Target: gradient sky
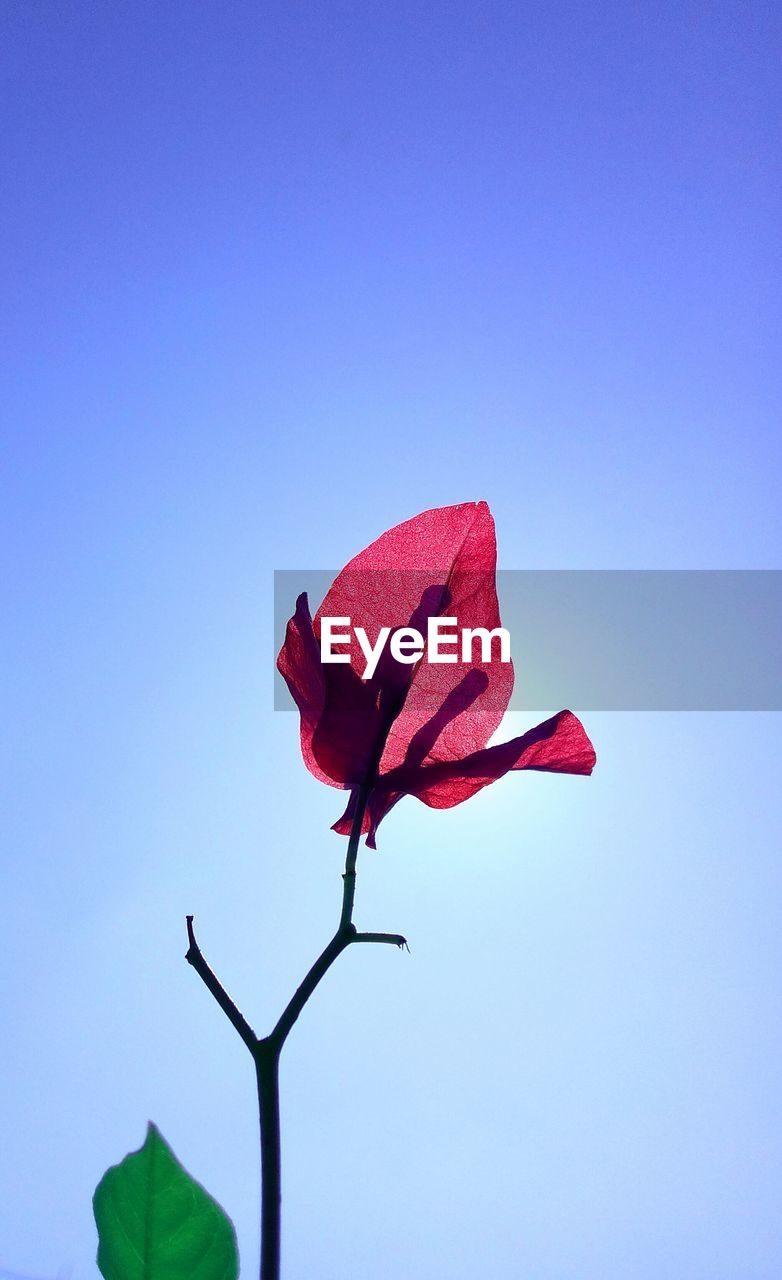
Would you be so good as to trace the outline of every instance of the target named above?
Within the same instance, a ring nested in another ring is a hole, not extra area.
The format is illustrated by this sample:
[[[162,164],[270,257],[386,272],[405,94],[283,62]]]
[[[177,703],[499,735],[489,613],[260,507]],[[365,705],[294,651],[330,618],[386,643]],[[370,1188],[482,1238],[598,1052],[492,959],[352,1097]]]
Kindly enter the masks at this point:
[[[493,507],[504,568],[779,568],[779,15],[770,4],[256,3],[6,0],[2,7],[3,580],[2,1137],[0,1144],[0,1273],[95,1280],[91,1192],[106,1167],[140,1144],[149,1117],[236,1221],[246,1277],[257,1272],[255,1087],[247,1053],[184,961],[184,913],[194,911],[205,952],[259,1031],[268,1028],[337,922],[344,844],[328,830],[341,801],[303,769],[294,716],[272,711],[272,570],[338,566],[385,528],[427,507],[485,497]],[[593,779],[513,776],[448,814],[403,802],[359,862],[357,924],[406,933],[412,953],[357,947],[341,958],[303,1016],[283,1056],[285,1279],[456,1280],[776,1280],[782,1248],[782,1126],[779,1085],[782,948],[778,715],[590,714],[599,763]]]

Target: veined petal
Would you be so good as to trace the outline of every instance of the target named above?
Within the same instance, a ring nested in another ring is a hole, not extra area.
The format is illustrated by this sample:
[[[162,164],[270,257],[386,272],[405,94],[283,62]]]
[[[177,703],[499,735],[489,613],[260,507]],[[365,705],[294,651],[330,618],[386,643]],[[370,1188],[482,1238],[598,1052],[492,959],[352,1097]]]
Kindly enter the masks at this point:
[[[587,775],[591,773],[596,760],[594,749],[580,721],[571,711],[563,711],[524,734],[509,741],[471,753],[460,760],[435,763],[418,767],[404,765],[383,775],[378,785],[391,791],[415,795],[431,808],[448,808],[462,802],[484,787],[512,770],[532,769],[540,771]]]
[[[300,714],[300,738],[302,754],[307,767],[320,781],[332,785],[337,783],[318,764],[312,748],[313,737],[323,714],[325,702],[325,688],[324,669],[320,659],[319,646],[314,634],[307,594],[303,593],[297,598],[295,612],[287,624],[285,639],[277,659],[277,667],[285,680]]]
[[[513,685],[513,667],[498,654],[500,620],[495,581],[496,547],[493,519],[485,501],[431,509],[387,531],[351,560],[337,576],[313,620],[305,594],[299,597],[277,663],[301,714],[301,750],[308,768],[318,780],[352,792],[348,807],[333,829],[345,835],[351,830],[358,786],[372,787],[362,827],[372,848],[379,822],[404,794],[414,794],[430,807],[443,808],[458,804],[510,770],[528,769],[588,775],[595,764],[595,753],[581,723],[567,710],[509,742],[487,747],[508,705]],[[323,664],[320,651],[321,621],[327,617],[350,619],[349,641],[342,651],[349,661]],[[440,619],[453,619],[447,630],[460,636],[473,631],[472,643],[449,650],[455,661],[434,661],[427,630]],[[392,656],[390,642],[396,630],[412,628],[424,637],[424,651],[407,664]],[[367,680],[367,645],[380,656]]]
[[[485,501],[429,510],[387,531],[346,565],[334,582],[314,618],[313,629],[318,638],[323,617],[349,617],[353,625],[364,628],[369,644],[374,646],[383,626],[396,630],[412,626],[426,637],[429,618],[456,618],[456,629],[483,628],[491,632],[500,625],[495,579],[496,545],[493,519]],[[428,652],[415,664],[401,664],[392,658],[387,644],[373,678],[361,683],[373,692],[365,707],[372,724],[361,736],[367,752],[366,768],[379,766],[381,773],[405,763],[454,760],[483,747],[499,725],[509,701],[513,683],[512,663],[499,661],[495,647],[493,660],[484,657],[479,642],[466,662],[457,649],[454,662],[431,663]],[[351,664],[333,668],[361,679],[367,661],[355,634],[346,648]],[[374,733],[375,759],[372,755],[371,729]]]
[[[346,787],[360,782],[366,770],[366,761],[377,738],[379,718],[372,690],[358,678],[351,668],[343,665],[323,665],[320,658],[320,647],[313,628],[306,592],[297,598],[296,611],[287,625],[285,642],[278,656],[277,665],[289,688],[300,713],[300,735],[302,755],[308,768],[319,780],[338,787]]]
[[[402,792],[393,792],[382,790],[374,790],[370,794],[362,822],[362,835],[366,836],[367,847],[375,850],[377,828],[380,822],[403,796]],[[343,814],[332,826],[332,830],[341,835],[349,836],[355,815],[358,790],[354,789]]]

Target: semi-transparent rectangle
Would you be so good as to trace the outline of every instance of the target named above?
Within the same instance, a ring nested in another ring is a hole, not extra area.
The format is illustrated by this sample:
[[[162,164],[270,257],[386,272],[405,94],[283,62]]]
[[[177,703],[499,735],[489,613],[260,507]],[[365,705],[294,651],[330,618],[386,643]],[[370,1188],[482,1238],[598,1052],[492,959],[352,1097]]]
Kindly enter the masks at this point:
[[[502,625],[509,630],[516,677],[510,709],[544,711],[565,707],[578,711],[699,711],[782,710],[781,654],[782,650],[782,570],[541,571],[501,570],[496,575]],[[332,570],[282,570],[274,574],[274,657],[283,642],[286,624],[300,592],[307,591],[313,615],[337,574]],[[294,708],[287,687],[274,669],[274,707],[283,711]],[[388,625],[403,625],[407,620],[388,618]]]

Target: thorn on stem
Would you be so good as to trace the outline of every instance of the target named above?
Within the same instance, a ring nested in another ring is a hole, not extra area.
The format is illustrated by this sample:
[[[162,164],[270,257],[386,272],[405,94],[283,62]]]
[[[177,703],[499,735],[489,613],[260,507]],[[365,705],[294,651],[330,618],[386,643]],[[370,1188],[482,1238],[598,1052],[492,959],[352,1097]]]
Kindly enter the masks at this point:
[[[194,916],[191,914],[186,916],[186,924],[189,944],[186,958],[191,964],[194,955],[198,953],[198,948],[193,927],[193,922]]]

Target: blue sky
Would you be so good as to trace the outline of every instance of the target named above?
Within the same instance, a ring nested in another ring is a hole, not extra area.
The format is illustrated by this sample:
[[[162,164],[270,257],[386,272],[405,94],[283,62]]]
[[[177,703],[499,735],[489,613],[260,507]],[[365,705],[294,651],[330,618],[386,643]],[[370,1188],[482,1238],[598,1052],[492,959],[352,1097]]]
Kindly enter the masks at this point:
[[[236,1220],[247,1276],[255,1273],[257,1173],[253,1083],[245,1052],[184,963],[184,913],[195,911],[205,951],[259,1030],[269,1025],[336,923],[343,847],[329,831],[340,801],[302,768],[293,716],[272,712],[272,570],[338,566],[385,528],[427,507],[485,497],[496,517],[503,568],[779,568],[779,16],[763,5],[49,3],[6,3],[2,13],[3,519],[3,1022],[0,1268],[41,1277],[96,1277],[90,1195],[104,1168],[140,1142],[149,1117]],[[512,777],[447,815],[402,803],[359,863],[358,924],[407,933],[411,956],[364,948],[342,958],[296,1028],[283,1063],[286,1280],[334,1280],[355,1269],[386,1277],[534,1276],[538,1280],[772,1280],[777,1270],[782,1160],[778,1091],[780,981],[779,722],[774,714],[625,715],[590,716],[600,764],[592,779]]]

